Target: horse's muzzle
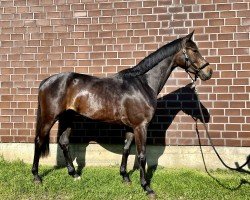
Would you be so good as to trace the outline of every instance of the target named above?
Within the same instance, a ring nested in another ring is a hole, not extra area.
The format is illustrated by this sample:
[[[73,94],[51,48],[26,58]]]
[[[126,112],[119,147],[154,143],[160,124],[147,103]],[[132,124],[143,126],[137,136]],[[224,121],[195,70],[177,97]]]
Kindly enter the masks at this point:
[[[208,66],[203,69],[199,71],[198,75],[202,81],[204,81],[208,80],[212,77],[213,71],[211,67]]]

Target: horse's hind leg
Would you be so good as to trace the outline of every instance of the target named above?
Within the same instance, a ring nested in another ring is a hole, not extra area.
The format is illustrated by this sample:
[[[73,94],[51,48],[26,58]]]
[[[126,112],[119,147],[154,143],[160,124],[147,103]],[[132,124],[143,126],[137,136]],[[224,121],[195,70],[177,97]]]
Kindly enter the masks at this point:
[[[123,181],[127,183],[130,183],[131,181],[129,177],[129,174],[127,172],[127,163],[128,157],[130,153],[131,145],[134,138],[134,134],[130,132],[128,132],[126,133],[126,137],[125,144],[123,150],[122,160],[120,168],[120,174],[123,178]]]
[[[35,141],[35,151],[34,156],[32,169],[32,173],[34,177],[34,182],[37,183],[41,183],[42,181],[41,177],[38,175],[38,171],[39,161],[41,154],[41,148],[39,144],[39,140],[36,136]]]
[[[69,152],[69,137],[71,132],[71,128],[69,127],[67,127],[63,132],[59,139],[59,144],[61,148],[63,151],[63,152],[65,159],[68,171],[68,174],[72,176],[77,179],[81,178],[80,177],[76,172],[76,171],[74,167],[72,159]]]
[[[49,148],[49,135],[51,127],[53,126],[56,120],[49,119],[46,123],[43,123],[39,120],[38,119],[37,126],[37,133],[35,139],[35,150],[33,164],[32,169],[32,173],[34,177],[34,181],[37,183],[41,183],[42,181],[42,180],[38,173],[39,160],[41,156],[45,156],[48,154]],[[38,116],[38,118],[40,117],[42,116]]]

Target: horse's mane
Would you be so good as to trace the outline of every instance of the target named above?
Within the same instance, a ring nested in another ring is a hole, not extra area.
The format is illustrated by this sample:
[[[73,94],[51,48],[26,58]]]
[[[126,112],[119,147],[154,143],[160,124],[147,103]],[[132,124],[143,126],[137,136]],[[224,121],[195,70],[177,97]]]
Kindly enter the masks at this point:
[[[181,40],[182,42],[182,38],[179,38],[163,46],[154,52],[149,55],[132,68],[129,68],[121,71],[117,74],[119,75],[125,77],[123,76],[130,77],[135,77],[144,74],[151,69],[160,62],[164,59],[174,54],[181,49],[182,45]]]

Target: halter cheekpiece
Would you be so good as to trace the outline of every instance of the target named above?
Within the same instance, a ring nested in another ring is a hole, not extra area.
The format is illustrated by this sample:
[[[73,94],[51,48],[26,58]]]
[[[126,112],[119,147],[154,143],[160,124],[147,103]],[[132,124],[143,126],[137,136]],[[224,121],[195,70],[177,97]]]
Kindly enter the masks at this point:
[[[199,72],[207,66],[210,64],[208,62],[204,64],[199,68],[195,65],[195,63],[191,60],[189,56],[187,55],[186,50],[184,47],[182,51],[185,57],[185,65],[187,68],[185,70],[189,75],[192,80],[195,81],[197,80]],[[194,78],[189,74],[191,73],[195,75],[195,78]],[[188,63],[189,61],[190,65],[188,67]],[[189,71],[189,69],[192,69],[192,71]]]

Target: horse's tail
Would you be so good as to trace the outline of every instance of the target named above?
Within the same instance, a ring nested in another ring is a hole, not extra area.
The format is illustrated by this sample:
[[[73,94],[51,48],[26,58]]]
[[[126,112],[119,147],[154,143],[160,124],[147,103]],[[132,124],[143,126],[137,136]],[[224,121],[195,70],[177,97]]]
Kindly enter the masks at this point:
[[[42,134],[42,116],[40,102],[39,97],[38,100],[38,107],[37,111],[36,126],[36,130],[35,143],[38,147],[40,151],[40,156],[45,157],[49,154],[49,146],[50,138],[49,134],[43,135]]]

